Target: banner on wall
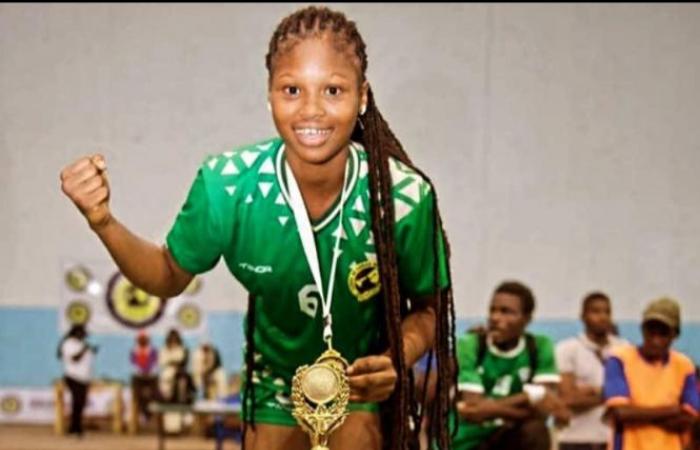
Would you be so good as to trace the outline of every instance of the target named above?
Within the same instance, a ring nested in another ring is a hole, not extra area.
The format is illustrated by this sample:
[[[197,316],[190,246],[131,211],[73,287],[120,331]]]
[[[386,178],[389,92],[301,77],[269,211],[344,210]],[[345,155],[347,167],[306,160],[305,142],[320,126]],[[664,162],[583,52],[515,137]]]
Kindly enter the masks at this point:
[[[0,388],[0,423],[47,424],[55,423],[56,411],[55,393],[52,387],[31,389],[27,388]],[[105,389],[90,389],[84,414],[87,417],[107,417],[114,413],[115,390]],[[124,420],[127,414],[131,397],[129,388],[121,389]],[[64,407],[64,412],[70,411],[70,395],[66,390],[63,395]]]
[[[172,327],[186,334],[203,334],[206,329],[206,316],[201,308],[200,298],[203,287],[201,277],[196,277],[180,296],[171,298],[166,300],[149,294],[133,285],[111,262],[85,262],[69,261],[62,264],[59,324],[60,331],[65,332],[73,324],[86,324],[90,332],[104,334],[132,334],[136,330],[145,328],[156,333],[164,333]]]

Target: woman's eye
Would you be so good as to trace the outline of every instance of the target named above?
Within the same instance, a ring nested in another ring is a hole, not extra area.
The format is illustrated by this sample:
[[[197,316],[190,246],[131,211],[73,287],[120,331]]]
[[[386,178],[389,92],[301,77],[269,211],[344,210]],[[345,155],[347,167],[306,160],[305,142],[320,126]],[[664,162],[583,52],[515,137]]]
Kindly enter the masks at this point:
[[[327,88],[326,89],[326,93],[331,96],[336,96],[340,94],[342,89],[336,86],[331,86]]]
[[[287,86],[283,88],[283,89],[285,93],[286,94],[290,95],[295,96],[299,94],[299,88],[295,86]]]

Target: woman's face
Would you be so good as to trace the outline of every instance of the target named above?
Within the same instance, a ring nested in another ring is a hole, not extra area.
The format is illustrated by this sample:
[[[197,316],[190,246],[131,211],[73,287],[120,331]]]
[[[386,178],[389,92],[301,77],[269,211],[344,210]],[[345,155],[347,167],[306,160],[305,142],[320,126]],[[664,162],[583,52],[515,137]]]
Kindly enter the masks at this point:
[[[298,42],[290,49],[275,56],[270,79],[268,96],[271,106],[274,123],[286,146],[289,156],[310,164],[324,164],[346,149],[355,126],[361,105],[366,105],[368,84],[360,81],[360,73],[351,48],[340,50],[330,37],[310,37]]]

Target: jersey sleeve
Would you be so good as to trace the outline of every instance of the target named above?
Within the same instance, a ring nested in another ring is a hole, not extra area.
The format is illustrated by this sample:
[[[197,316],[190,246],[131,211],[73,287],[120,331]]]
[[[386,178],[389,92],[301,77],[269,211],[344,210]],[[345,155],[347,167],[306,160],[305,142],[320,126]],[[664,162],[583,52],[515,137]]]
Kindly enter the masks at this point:
[[[410,297],[426,296],[435,292],[434,271],[437,256],[439,287],[444,288],[449,285],[444,237],[441,230],[437,230],[438,235],[436,240],[436,229],[434,203],[434,194],[427,183],[417,176],[413,182],[415,188],[399,190],[395,189],[395,197],[394,201],[396,218],[395,226],[399,279],[402,291]],[[412,201],[417,198],[417,202]]]
[[[458,339],[456,351],[457,355],[457,360],[459,368],[458,379],[458,389],[462,391],[480,394],[485,393],[482,379],[477,366],[478,342],[478,337],[473,333],[468,333]]]
[[[553,342],[548,336],[535,336],[535,342],[537,349],[537,366],[535,374],[533,378],[533,383],[559,383],[560,379],[555,359]]]
[[[222,226],[208,191],[207,180],[204,167],[201,166],[189,191],[187,198],[167,236],[167,247],[178,265],[191,274],[198,274],[212,269],[217,263],[222,252],[221,238],[222,234]]]
[[[630,389],[626,377],[622,360],[616,354],[606,359],[604,380],[603,395],[607,406],[613,406],[630,403]]]
[[[685,378],[682,391],[681,402],[683,408],[691,414],[697,416],[700,409],[700,393],[698,392],[696,375],[693,373],[689,373]]]
[[[700,411],[700,393],[698,387],[698,382],[694,363],[688,358],[683,355],[682,368],[682,373],[684,374],[680,402],[683,409],[692,415],[697,416]]]

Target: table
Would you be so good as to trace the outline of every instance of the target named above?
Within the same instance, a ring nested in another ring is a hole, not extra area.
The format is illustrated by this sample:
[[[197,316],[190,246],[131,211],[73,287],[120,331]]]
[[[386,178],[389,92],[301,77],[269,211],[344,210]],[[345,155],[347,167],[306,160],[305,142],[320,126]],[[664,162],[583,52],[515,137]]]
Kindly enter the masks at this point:
[[[114,399],[111,408],[110,416],[112,423],[112,429],[114,433],[122,433],[123,429],[123,414],[122,383],[109,380],[98,380],[91,381],[88,392],[88,400],[91,394],[107,391],[111,391]],[[63,379],[56,379],[53,384],[55,405],[54,432],[59,435],[65,434],[66,423],[66,416],[68,412],[65,407],[64,394],[67,388]],[[87,419],[87,405],[83,416]]]
[[[189,413],[199,417],[213,416],[215,418],[216,450],[221,450],[223,440],[225,436],[225,430],[223,426],[223,420],[228,417],[240,418],[240,404],[229,404],[217,401],[197,401],[193,405],[153,402],[149,403],[148,410],[156,416],[157,424],[158,446],[158,450],[165,450],[165,435],[163,423],[163,414],[168,413],[180,413],[184,414]]]

